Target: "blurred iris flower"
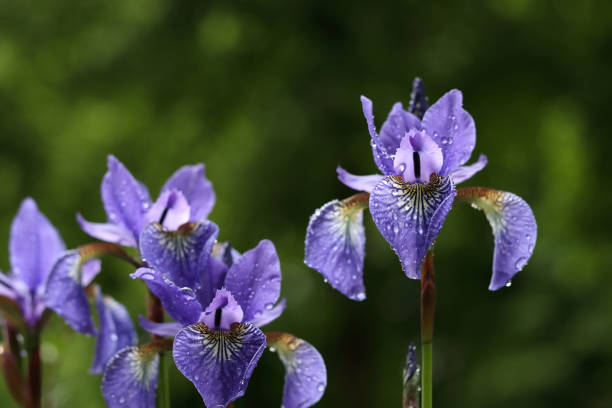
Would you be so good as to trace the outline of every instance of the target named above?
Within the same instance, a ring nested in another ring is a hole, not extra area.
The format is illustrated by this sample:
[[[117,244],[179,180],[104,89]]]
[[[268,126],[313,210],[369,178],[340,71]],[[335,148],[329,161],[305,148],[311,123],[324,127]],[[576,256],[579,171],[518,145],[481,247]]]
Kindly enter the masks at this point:
[[[339,180],[350,188],[363,192],[342,201],[333,200],[317,210],[310,219],[306,235],[305,261],[307,265],[321,273],[334,288],[354,300],[365,300],[365,290],[363,282],[363,265],[365,253],[365,238],[362,215],[364,209],[369,207],[373,219],[380,232],[398,255],[405,273],[409,278],[419,279],[421,265],[428,249],[432,246],[455,200],[465,201],[483,210],[492,227],[495,240],[492,278],[488,289],[496,290],[509,283],[513,276],[525,266],[534,249],[537,227],[532,211],[525,201],[512,193],[483,188],[456,189],[455,185],[468,179],[487,165],[487,158],[483,155],[472,165],[464,165],[472,154],[476,139],[475,124],[471,116],[462,106],[462,93],[457,90],[449,91],[429,108],[422,81],[417,78],[414,82],[409,109],[405,110],[400,102],[396,103],[378,133],[374,124],[372,101],[365,97],[360,97],[370,136],[374,160],[382,174],[359,176],[351,174],[338,166],[337,171]]]
[[[310,406],[320,399],[326,385],[326,374],[324,362],[316,349],[306,342],[284,333],[264,333],[258,328],[278,318],[286,306],[284,299],[279,302],[281,277],[279,260],[273,243],[264,239],[253,249],[241,255],[227,244],[215,244],[219,228],[210,221],[183,224],[177,231],[170,231],[158,223],[149,224],[140,235],[139,248],[149,267],[139,269],[131,276],[144,281],[152,292],[160,299],[164,308],[175,321],[167,323],[154,323],[141,316],[140,320],[142,327],[156,335],[174,337],[172,354],[177,367],[196,387],[208,407],[224,407],[244,393],[253,370],[267,344],[276,349],[287,369],[283,405],[287,408]],[[159,356],[147,346],[125,348],[110,361],[105,370],[102,388],[108,406],[154,407]]]

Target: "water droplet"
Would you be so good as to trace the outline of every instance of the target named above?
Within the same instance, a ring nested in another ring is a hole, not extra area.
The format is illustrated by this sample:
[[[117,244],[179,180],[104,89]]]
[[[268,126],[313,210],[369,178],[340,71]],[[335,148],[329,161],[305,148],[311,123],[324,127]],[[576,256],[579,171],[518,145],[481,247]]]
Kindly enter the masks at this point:
[[[523,268],[526,263],[527,259],[525,257],[521,257],[517,259],[515,263],[515,268],[519,271]]]
[[[326,278],[325,277],[323,281],[325,282],[323,283],[328,283],[328,279]]]
[[[319,392],[323,392],[325,388],[325,384],[323,383],[319,383],[317,386],[317,391]]]
[[[271,352],[275,352],[276,350],[276,348],[271,346],[270,345],[269,349]]]
[[[505,284],[505,287],[511,287],[512,283],[513,282],[509,281]]]
[[[121,397],[118,402],[121,404],[125,403],[125,401],[124,397]]]
[[[358,300],[360,300],[360,301],[365,299],[366,297],[366,296],[364,292],[360,292],[354,297]]]
[[[265,309],[267,310],[271,310],[274,306],[273,303],[269,303],[265,305]]]
[[[117,334],[113,333],[110,335],[110,339],[112,342],[116,342],[118,341],[118,337]]]

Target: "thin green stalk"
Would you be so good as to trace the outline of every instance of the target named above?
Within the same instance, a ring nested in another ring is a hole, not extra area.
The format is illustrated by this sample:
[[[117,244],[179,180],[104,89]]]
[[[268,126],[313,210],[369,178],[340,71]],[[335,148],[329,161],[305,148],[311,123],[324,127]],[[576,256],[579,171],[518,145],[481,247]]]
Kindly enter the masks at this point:
[[[433,404],[432,403],[432,383],[433,375],[432,377],[433,359],[433,346],[432,342],[427,344],[422,344],[422,388],[421,393],[422,403],[421,408],[432,408]]]
[[[421,270],[421,340],[422,358],[421,365],[422,375],[421,408],[432,408],[433,381],[433,339],[436,289],[435,286],[435,273],[433,263],[433,255],[431,251],[428,251]]]
[[[165,352],[160,352],[159,359],[158,385],[157,394],[157,408],[170,408],[170,400],[168,368],[168,363]]]

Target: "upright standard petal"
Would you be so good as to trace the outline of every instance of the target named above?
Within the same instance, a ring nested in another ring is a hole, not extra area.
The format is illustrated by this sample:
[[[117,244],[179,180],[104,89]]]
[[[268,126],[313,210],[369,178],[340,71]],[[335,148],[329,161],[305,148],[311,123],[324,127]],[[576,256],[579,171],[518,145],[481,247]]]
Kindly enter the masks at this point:
[[[409,111],[415,115],[419,118],[423,118],[424,114],[428,108],[428,97],[427,99],[424,82],[418,77],[414,79],[410,99],[409,107]]]
[[[442,148],[444,159],[444,163],[440,175],[445,176],[450,174],[459,166],[465,163],[469,158],[474,148],[476,140],[476,133],[474,121],[469,113],[462,108],[462,93],[458,90],[451,90],[440,98],[437,102],[428,109],[423,117],[422,126],[428,133],[438,144]]]
[[[187,286],[197,291],[203,282],[205,270],[214,244],[218,234],[218,228],[212,221],[204,221],[185,224],[175,231],[165,230],[160,224],[154,223],[147,226],[143,231],[140,237],[140,250],[147,263],[155,269],[164,277],[180,287]]]
[[[365,299],[365,289],[363,281],[363,268],[365,253],[365,236],[363,222],[363,210],[367,208],[369,195],[365,193],[360,193],[342,201],[334,200],[326,204],[315,212],[311,217],[307,229],[305,243],[305,263],[323,275],[326,280],[336,289],[351,299],[360,301]]]
[[[134,346],[124,348],[112,357],[105,368],[102,383],[102,392],[109,408],[155,408],[156,391],[158,374],[159,356],[158,351],[144,345],[139,347]]]
[[[198,302],[195,292],[189,287],[180,287],[176,285],[156,270],[147,268],[140,268],[130,276],[133,278],[137,278],[145,281],[149,289],[153,294],[159,298],[164,308],[173,319],[185,325],[195,323],[203,309],[201,304]]]
[[[320,400],[325,390],[327,382],[326,366],[320,353],[309,343],[290,334],[284,333],[267,333],[266,336],[270,349],[277,352],[286,369],[282,406],[286,408],[306,408],[312,406]]]
[[[98,286],[95,286],[96,298],[95,302],[99,318],[99,329],[96,337],[95,354],[93,363],[90,371],[95,374],[102,373],[106,364],[115,353],[126,347],[135,345],[137,338],[135,330],[128,312],[124,306],[109,296],[103,296]]]
[[[273,243],[268,240],[262,240],[256,247],[246,252],[228,271],[225,280],[225,288],[231,292],[244,311],[244,321],[249,322],[261,318],[272,310],[280,295],[281,283],[281,277],[280,262]]]
[[[136,240],[145,223],[145,214],[151,205],[151,201],[148,190],[143,184],[136,180],[123,164],[113,156],[109,154],[108,159],[108,170],[103,179],[101,188],[104,207],[110,223],[118,225],[131,232]]]
[[[212,331],[204,323],[197,323],[186,327],[179,332],[174,340],[173,355],[176,366],[196,387],[207,407],[225,407],[232,401],[244,394],[253,370],[262,354],[266,344],[265,336],[259,329],[252,325],[247,323],[233,325],[230,331]]]
[[[361,176],[355,175],[348,172],[341,167],[339,165],[336,170],[339,180],[348,187],[358,191],[371,192],[375,186],[384,176],[377,174]]]
[[[165,190],[148,211],[145,217],[147,224],[154,222],[161,224],[166,230],[176,230],[182,225],[189,222],[191,209],[186,199],[180,191],[174,190]]]
[[[393,105],[393,106],[386,120],[381,127],[379,138],[379,140],[387,154],[394,155],[406,133],[412,129],[417,130],[421,130],[421,122],[418,117],[404,109],[402,103],[398,102]]]
[[[178,190],[185,196],[191,208],[191,221],[200,221],[207,218],[213,207],[216,199],[212,184],[205,176],[205,168],[203,164],[192,165],[184,166],[177,170],[168,180],[162,188],[162,192],[168,190]]]
[[[450,173],[455,184],[465,181],[473,176],[487,165],[488,161],[486,155],[480,155],[477,161],[470,165],[464,166],[460,166]]]
[[[177,322],[158,323],[150,321],[145,317],[139,314],[139,323],[142,328],[150,333],[160,336],[174,337],[184,326]]]
[[[371,145],[375,162],[380,171],[385,175],[394,174],[393,163],[393,159],[392,154],[395,152],[387,152],[381,141],[376,129],[374,122],[373,109],[373,105],[371,100],[364,96],[361,96],[362,107],[363,111],[371,138]]]
[[[95,335],[95,330],[88,300],[82,285],[82,269],[83,259],[79,250],[71,250],[64,253],[56,262],[53,266],[46,283],[44,295],[44,299],[46,306],[54,311],[64,319],[66,323],[75,330],[88,335]]]
[[[456,192],[451,178],[432,175],[429,184],[406,184],[400,176],[385,177],[376,187],[370,197],[370,209],[373,219],[382,235],[396,252],[400,260],[405,274],[412,279],[420,279],[420,266],[428,250],[433,243],[452,205]]]
[[[492,228],[495,241],[493,264],[493,272],[489,289],[493,291],[508,285],[515,274],[523,269],[533,252],[537,236],[537,225],[533,212],[527,203],[520,197],[508,192],[478,187],[459,189],[457,199],[462,201],[466,201],[483,210]]]
[[[98,223],[90,222],[84,219],[81,214],[77,214],[77,221],[84,232],[92,237],[96,238],[103,241],[115,243],[126,246],[133,247],[137,247],[137,238],[133,233],[122,226],[110,223]]]
[[[35,289],[41,285],[47,277],[53,264],[64,250],[65,246],[57,231],[49,221],[39,210],[34,200],[27,197],[22,203],[11,225],[9,248],[12,273],[26,283],[30,289]]]

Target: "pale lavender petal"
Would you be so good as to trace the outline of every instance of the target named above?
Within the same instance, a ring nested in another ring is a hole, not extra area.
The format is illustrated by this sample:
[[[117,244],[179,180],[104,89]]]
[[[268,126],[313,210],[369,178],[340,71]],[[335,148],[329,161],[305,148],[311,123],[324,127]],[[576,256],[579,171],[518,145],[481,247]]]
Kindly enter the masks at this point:
[[[218,289],[212,301],[202,313],[199,318],[199,321],[204,323],[205,325],[214,330],[219,330],[228,331],[233,323],[241,323],[243,320],[244,314],[242,309],[228,290],[224,289]]]
[[[101,188],[103,203],[109,222],[120,226],[124,229],[131,232],[136,240],[140,232],[145,225],[145,215],[151,205],[151,200],[148,191],[144,185],[136,180],[123,164],[118,159],[111,155],[108,155],[108,170],[103,179]]]
[[[190,220],[190,215],[191,209],[186,199],[180,191],[174,190],[164,190],[145,216],[147,225],[148,224],[153,222],[161,224],[166,230],[176,230],[182,225],[186,223]]]
[[[488,162],[486,155],[480,155],[477,161],[470,165],[464,166],[460,166],[450,174],[453,178],[454,183],[457,184],[462,182],[470,178],[485,167]]]
[[[426,95],[425,87],[423,81],[418,77],[414,79],[412,89],[409,106],[409,111],[415,115],[421,119],[428,108],[428,99]]]
[[[265,336],[259,329],[248,323],[234,325],[231,331],[212,331],[202,323],[197,323],[186,327],[177,334],[174,341],[173,354],[175,364],[182,374],[194,384],[202,397],[207,407],[225,407],[231,402],[244,394],[253,370],[262,354],[266,344]]]
[[[102,373],[106,364],[114,354],[126,347],[135,345],[137,338],[135,330],[128,312],[124,306],[108,296],[103,296],[99,288],[96,285],[96,297],[95,301],[99,319],[99,329],[96,337],[95,354],[93,363],[90,372],[97,374]]]
[[[327,383],[327,376],[325,363],[319,352],[309,343],[292,335],[284,333],[273,333],[268,335],[268,344],[270,348],[277,352],[286,370],[282,406],[286,408],[304,408],[312,406],[320,400],[325,390]]]
[[[90,222],[84,219],[81,214],[77,214],[77,221],[84,232],[93,237],[103,241],[115,243],[126,246],[133,247],[137,247],[137,237],[130,231],[119,225],[108,223],[98,223]]]
[[[495,245],[493,263],[493,273],[489,287],[492,291],[497,290],[509,284],[514,275],[523,269],[533,252],[537,236],[537,225],[533,212],[527,203],[521,198],[512,193],[496,190],[476,187],[472,188],[461,189],[459,195],[460,199],[467,201],[483,210],[492,228],[495,240]]]
[[[113,356],[105,368],[102,383],[102,393],[109,408],[155,408],[157,382],[159,361],[159,355],[156,351],[149,348],[132,346],[123,349]]]
[[[187,286],[198,292],[205,281],[206,277],[205,271],[211,252],[219,231],[218,227],[211,221],[204,221],[186,224],[174,232],[166,230],[156,223],[148,225],[142,232],[139,245],[141,254],[148,264],[155,269],[164,277],[178,286]]]
[[[139,315],[139,323],[142,328],[148,332],[156,335],[161,336],[174,337],[184,326],[177,322],[157,323],[153,322],[141,315]]]
[[[88,335],[95,335],[95,329],[88,300],[82,285],[82,257],[78,250],[71,250],[64,253],[53,266],[46,283],[44,297],[44,301],[48,308],[52,309],[65,320],[65,322],[75,330]]]
[[[269,309],[268,305],[261,315],[257,318],[253,319],[252,324],[258,327],[262,327],[267,324],[277,319],[282,314],[286,307],[286,301],[283,297],[276,305]]]
[[[375,186],[384,176],[377,174],[361,176],[355,175],[348,172],[341,167],[337,166],[337,172],[338,178],[342,183],[351,188],[358,191],[371,192]]]
[[[336,289],[351,299],[360,301],[365,299],[365,289],[363,281],[363,266],[365,254],[365,235],[363,223],[363,210],[368,204],[367,194],[363,193],[342,201],[336,200],[327,203],[316,211],[311,217],[307,229],[305,243],[305,264],[317,271]]]
[[[462,108],[462,93],[457,90],[451,90],[442,97],[426,111],[422,123],[423,127],[442,149],[444,157],[444,163],[440,175],[447,176],[468,160],[474,148],[476,140],[476,131],[474,121],[469,113]]]
[[[399,101],[393,105],[393,107],[386,120],[381,127],[379,138],[380,143],[386,152],[390,155],[394,155],[406,133],[412,129],[417,130],[421,130],[421,122],[417,116],[404,110],[403,106]]]
[[[33,290],[43,284],[49,273],[53,264],[64,250],[65,246],[57,231],[49,221],[39,210],[34,200],[26,197],[22,202],[16,216],[13,220],[11,227],[9,249],[12,273],[17,276]]]
[[[373,107],[371,100],[364,96],[361,96],[362,107],[363,111],[371,138],[371,145],[375,162],[380,171],[385,175],[394,174],[393,164],[393,160],[392,156],[394,152],[388,152],[382,144],[379,136],[376,131],[376,128],[374,124]]]
[[[433,173],[438,174],[443,164],[443,154],[440,148],[425,131],[419,131],[412,128],[406,135],[402,141],[395,155],[394,162],[394,166],[397,175],[401,175],[405,181],[412,183],[416,182],[423,183],[428,181]]]
[[[244,311],[244,321],[250,322],[261,317],[266,310],[270,310],[277,301],[280,295],[281,283],[281,277],[280,262],[273,243],[268,240],[262,240],[256,247],[246,252],[228,271],[225,280],[225,288],[231,292]]]
[[[215,193],[213,189],[212,184],[205,176],[205,168],[202,163],[197,165],[192,165],[184,166],[177,170],[168,180],[162,189],[164,191],[174,189],[182,192],[191,208],[191,221],[200,221],[206,219],[214,206],[215,200]]]
[[[179,287],[169,280],[156,270],[147,268],[140,268],[129,276],[144,280],[151,292],[159,298],[164,308],[173,319],[185,325],[197,322],[199,316],[203,309],[198,301],[194,292],[190,287]]]
[[[451,208],[456,191],[450,177],[441,178],[433,175],[430,183],[425,185],[417,183],[413,184],[404,183],[402,177],[384,177],[376,187],[370,197],[370,211],[374,221],[383,236],[398,255],[405,273],[410,279],[420,279],[420,266],[426,254],[436,237],[447,215]]]
[[[92,259],[85,262],[82,266],[82,286],[87,287],[99,273],[101,270],[101,261],[98,259]]]

